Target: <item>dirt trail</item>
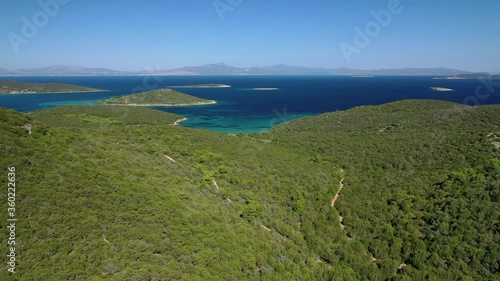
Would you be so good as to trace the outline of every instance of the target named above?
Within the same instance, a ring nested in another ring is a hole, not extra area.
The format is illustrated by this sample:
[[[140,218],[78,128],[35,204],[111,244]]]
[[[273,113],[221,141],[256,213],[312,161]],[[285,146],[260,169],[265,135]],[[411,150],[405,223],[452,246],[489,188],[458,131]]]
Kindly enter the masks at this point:
[[[174,163],[176,163],[176,161],[172,158],[166,155],[164,155],[167,159]]]
[[[335,206],[335,204],[339,198],[340,194],[344,187],[344,179],[343,176],[339,183],[339,188],[337,192],[331,202],[331,207],[334,208]],[[345,217],[339,216],[340,226],[342,229],[343,230],[344,230],[346,226],[343,224],[344,218]],[[343,175],[345,172],[345,170],[341,168],[339,168],[339,170]]]
[[[342,178],[339,183],[339,188],[337,192],[331,202],[331,207],[334,208],[335,206],[335,204],[339,198],[340,194],[344,187],[344,178]],[[346,227],[343,223],[344,219],[344,217],[339,215],[340,227],[341,227],[343,231]],[[343,175],[345,172],[345,170],[341,168],[339,168],[339,170]]]
[[[102,234],[102,238],[104,242],[110,245],[112,244],[107,240],[107,239],[104,234]]]
[[[377,258],[374,257],[372,253],[370,253],[367,249],[365,252],[365,255],[369,257],[370,258],[370,262],[372,263],[378,260],[377,259]]]
[[[334,208],[336,203],[339,198],[341,192],[345,185],[344,183],[344,179],[343,176],[339,183],[339,188],[337,192],[331,202],[331,207]],[[371,254],[367,249],[364,254],[369,257],[371,263],[377,261],[373,254]],[[346,227],[344,223],[344,217],[340,215],[339,216],[339,220],[340,226],[343,231]],[[345,173],[345,169],[339,168],[339,171],[343,174]],[[355,238],[347,237],[348,240],[352,240]]]
[[[331,207],[335,207],[335,204],[339,197],[341,192],[344,187],[344,179],[342,178],[339,183],[339,188],[335,196],[332,200],[331,203]]]
[[[335,204],[339,197],[341,192],[344,187],[344,177],[342,177],[339,183],[339,188],[336,194],[332,200],[331,203],[331,207],[335,207]],[[338,169],[343,175],[345,172],[346,171],[342,168],[338,168]]]
[[[343,216],[339,216],[340,225],[342,229],[343,230],[344,230],[346,226],[343,224],[344,218]]]
[[[269,232],[273,231],[271,229],[267,227],[262,224],[259,226],[264,230]]]
[[[344,178],[343,176],[339,183],[339,188],[337,192],[331,202],[331,207],[334,208],[336,203],[339,198],[341,192],[345,185],[344,182]],[[371,254],[367,249],[364,254],[370,258],[370,263],[377,261],[373,254]],[[344,223],[344,217],[340,215],[339,216],[339,223],[342,230],[345,230],[346,226]],[[345,169],[339,168],[339,171],[343,174],[345,173]],[[353,240],[354,238],[347,236],[348,241],[349,240]],[[316,262],[321,262],[321,260],[320,260]]]

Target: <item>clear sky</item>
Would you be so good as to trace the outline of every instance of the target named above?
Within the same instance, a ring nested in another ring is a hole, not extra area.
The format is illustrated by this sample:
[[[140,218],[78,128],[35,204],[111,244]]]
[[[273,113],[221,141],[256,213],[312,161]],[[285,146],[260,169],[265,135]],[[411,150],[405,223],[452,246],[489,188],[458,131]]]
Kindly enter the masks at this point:
[[[9,69],[39,67],[60,64],[110,68],[120,70],[170,69],[184,66],[223,62],[229,65],[241,67],[283,64],[314,67],[372,69],[414,67],[446,67],[472,71],[500,72],[500,0],[401,0],[396,13],[390,12],[387,5],[398,0],[153,0],[9,0],[0,0],[0,67]],[[388,23],[371,25],[371,35],[369,44],[355,44],[356,26],[363,30],[374,18],[371,11],[388,10],[392,17]],[[347,59],[341,47],[342,42],[356,49]],[[45,10],[40,3],[50,4]]]

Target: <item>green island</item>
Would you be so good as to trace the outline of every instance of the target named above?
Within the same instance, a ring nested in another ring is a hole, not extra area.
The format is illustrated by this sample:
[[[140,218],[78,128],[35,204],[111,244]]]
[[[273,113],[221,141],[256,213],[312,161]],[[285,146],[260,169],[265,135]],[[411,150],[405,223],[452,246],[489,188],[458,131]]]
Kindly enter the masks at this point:
[[[233,135],[171,125],[179,116],[146,108],[102,106],[64,106],[25,114],[0,108],[0,163],[4,170],[1,182],[7,188],[7,167],[15,167],[16,192],[15,213],[19,244],[15,245],[20,261],[16,266],[16,279],[21,280],[397,280],[498,280],[500,276],[500,148],[500,105],[470,106],[431,100],[405,100],[377,106],[366,106],[299,119],[280,124],[267,133]],[[9,229],[2,226],[1,245],[8,245]],[[0,206],[8,207],[6,190],[0,193]],[[0,280],[10,280],[11,274],[2,266]]]
[[[222,84],[196,84],[192,85],[187,85],[175,86],[171,86],[169,87],[176,88],[228,88],[232,87],[230,85]]]
[[[26,82],[10,80],[0,80],[0,94],[25,94],[48,93],[63,93],[86,92],[92,92],[103,91],[103,90],[81,86],[59,83],[40,83]]]
[[[122,106],[185,106],[202,105],[215,104],[216,101],[200,98],[170,89],[167,88],[163,89],[159,89],[136,94],[115,97],[98,103],[96,104]]]

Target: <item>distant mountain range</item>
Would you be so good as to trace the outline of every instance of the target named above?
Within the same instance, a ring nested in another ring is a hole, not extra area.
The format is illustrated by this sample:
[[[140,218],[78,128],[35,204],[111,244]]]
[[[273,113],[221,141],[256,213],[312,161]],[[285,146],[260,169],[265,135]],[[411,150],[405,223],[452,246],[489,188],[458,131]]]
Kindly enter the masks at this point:
[[[444,68],[414,68],[392,69],[366,70],[362,70],[343,68],[330,69],[326,68],[314,68],[284,65],[276,65],[272,66],[243,68],[230,66],[222,63],[197,66],[190,66],[168,70],[147,71],[139,72],[121,71],[104,68],[87,68],[78,66],[56,65],[43,68],[26,69],[8,70],[4,68],[0,68],[0,75],[5,76],[84,76],[139,75],[337,75],[360,76],[378,76],[401,75],[430,76],[453,76],[466,74],[473,75],[478,75],[474,73],[460,70]]]
[[[103,68],[86,68],[78,66],[55,65],[50,67],[40,68],[26,69],[8,70],[4,68],[0,68],[0,75],[25,76],[80,76],[105,75],[121,75],[126,72],[119,71]]]
[[[442,68],[415,68],[393,69],[369,70],[360,70],[344,68],[331,69],[323,68],[314,68],[283,65],[279,65],[260,67],[241,68],[229,66],[222,63],[197,66],[192,66],[169,70],[153,72],[156,74],[171,75],[348,75],[353,76],[362,75],[362,76],[373,75],[438,75],[436,76],[467,74],[471,72],[452,69]]]

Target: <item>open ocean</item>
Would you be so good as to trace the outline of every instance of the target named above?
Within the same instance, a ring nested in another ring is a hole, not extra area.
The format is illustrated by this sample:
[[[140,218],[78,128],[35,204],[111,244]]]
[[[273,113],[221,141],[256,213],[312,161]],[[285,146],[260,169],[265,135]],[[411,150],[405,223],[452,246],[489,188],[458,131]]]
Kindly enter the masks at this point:
[[[0,77],[0,79],[36,82],[54,82],[74,84],[108,90],[103,92],[85,93],[49,94],[0,95],[0,107],[5,107],[25,112],[63,105],[87,104],[112,97],[165,87],[182,85],[214,83],[231,85],[231,88],[184,88],[176,90],[200,97],[215,100],[219,103],[215,105],[182,107],[155,107],[157,109],[182,115],[190,119],[181,126],[231,133],[245,133],[265,131],[279,123],[301,117],[339,110],[343,110],[362,105],[376,105],[404,99],[437,99],[472,105],[500,104],[500,81],[496,80],[493,85],[484,85],[482,81],[476,79],[456,80],[437,80],[432,77],[410,77],[406,76],[384,77],[311,76],[147,76],[89,77],[85,76],[71,77],[51,77]],[[439,87],[452,88],[453,92],[435,92],[429,87]],[[258,91],[253,88],[278,88],[278,90],[268,90]]]

